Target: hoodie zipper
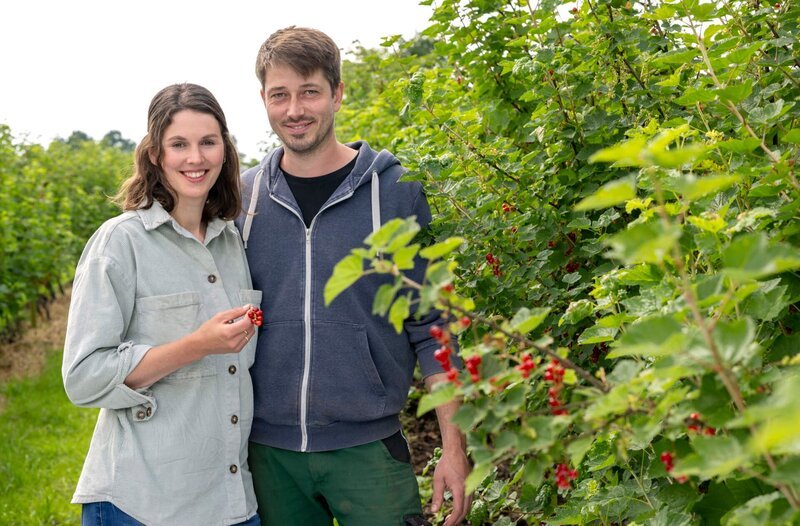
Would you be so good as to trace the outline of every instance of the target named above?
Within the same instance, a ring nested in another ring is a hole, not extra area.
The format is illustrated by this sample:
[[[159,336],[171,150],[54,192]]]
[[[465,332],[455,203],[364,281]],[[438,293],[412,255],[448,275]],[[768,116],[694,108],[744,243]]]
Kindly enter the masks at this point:
[[[286,204],[276,198],[270,193],[271,199],[290,211],[299,218],[305,229],[305,273],[304,296],[304,345],[303,370],[300,399],[301,452],[307,452],[308,446],[308,435],[307,426],[308,404],[311,352],[311,289],[312,282],[311,277],[312,260],[311,255],[312,251],[311,236],[313,228],[317,218],[322,211],[352,196],[354,192],[349,192],[338,199],[329,203],[321,208],[314,217],[310,225],[306,228],[301,214]]]

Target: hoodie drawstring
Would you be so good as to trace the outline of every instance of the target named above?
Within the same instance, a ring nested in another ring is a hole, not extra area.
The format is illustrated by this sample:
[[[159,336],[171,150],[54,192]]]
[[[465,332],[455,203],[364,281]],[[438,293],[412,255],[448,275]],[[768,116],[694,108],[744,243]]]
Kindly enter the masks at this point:
[[[251,197],[246,215],[244,221],[242,236],[244,247],[247,250],[248,241],[257,204],[258,196],[260,188],[260,182],[265,169],[261,167],[255,176],[253,184]],[[372,229],[373,234],[381,228],[381,220],[380,216],[381,212],[380,205],[379,180],[377,171],[373,170],[371,181],[371,195]],[[377,256],[382,257],[380,253]]]
[[[256,208],[260,186],[260,182],[265,168],[261,167],[254,179],[250,203],[249,204],[247,213],[245,217],[243,228],[242,236],[244,248],[247,249],[247,244]]]

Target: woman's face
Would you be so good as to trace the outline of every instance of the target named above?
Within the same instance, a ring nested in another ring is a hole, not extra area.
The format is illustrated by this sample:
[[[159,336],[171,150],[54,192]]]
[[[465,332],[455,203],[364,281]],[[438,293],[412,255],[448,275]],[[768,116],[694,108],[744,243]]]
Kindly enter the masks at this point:
[[[173,115],[172,122],[165,130],[162,142],[162,158],[160,164],[167,182],[173,191],[176,201],[176,206],[196,205],[202,208],[211,189],[219,176],[224,160],[225,146],[218,121],[213,115],[192,110],[181,110]]]

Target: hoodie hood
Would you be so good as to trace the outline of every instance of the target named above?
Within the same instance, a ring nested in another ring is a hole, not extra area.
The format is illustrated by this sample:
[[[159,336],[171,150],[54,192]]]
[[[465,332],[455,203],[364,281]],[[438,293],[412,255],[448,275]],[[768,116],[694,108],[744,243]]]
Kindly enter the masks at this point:
[[[331,196],[328,201],[338,201],[362,186],[371,184],[373,233],[380,228],[380,212],[379,176],[392,168],[405,172],[396,157],[385,149],[378,152],[370,148],[366,141],[356,141],[345,145],[358,151],[355,167],[348,176]],[[281,173],[280,163],[284,153],[284,147],[280,147],[267,154],[258,166],[245,172],[244,177],[243,193],[247,195],[249,189],[249,197],[246,201],[247,213],[244,220],[242,231],[243,242],[246,249],[252,226],[252,219],[256,211],[261,190],[265,184],[270,198],[275,199],[290,207],[294,205],[288,200],[288,186]],[[256,171],[252,178],[252,185],[250,185],[250,176],[255,169]]]

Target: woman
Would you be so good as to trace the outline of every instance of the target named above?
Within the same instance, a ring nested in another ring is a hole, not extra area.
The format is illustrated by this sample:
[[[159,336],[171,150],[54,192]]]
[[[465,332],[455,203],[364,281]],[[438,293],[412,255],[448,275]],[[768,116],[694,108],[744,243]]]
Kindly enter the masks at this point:
[[[106,222],[90,239],[77,266],[68,321],[62,372],[67,395],[76,405],[102,408],[73,501],[83,504],[83,525],[203,525],[259,524],[246,451],[252,416],[252,388],[248,370],[254,360],[256,330],[249,307],[259,305],[262,293],[253,290],[241,240],[230,220],[238,215],[240,204],[238,156],[220,106],[208,89],[190,83],[165,87],[152,100],[148,114],[148,132],[136,149],[134,175],[125,182],[119,195],[124,213]]]

